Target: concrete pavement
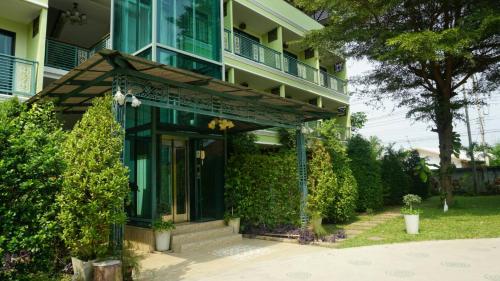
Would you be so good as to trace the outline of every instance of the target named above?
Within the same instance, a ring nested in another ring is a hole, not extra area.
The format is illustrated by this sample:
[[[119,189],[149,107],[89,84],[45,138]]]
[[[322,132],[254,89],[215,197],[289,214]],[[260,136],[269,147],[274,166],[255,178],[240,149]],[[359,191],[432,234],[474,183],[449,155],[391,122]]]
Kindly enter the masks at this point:
[[[480,239],[420,242],[341,249],[334,249],[249,239],[244,239],[242,243],[220,249],[207,249],[194,255],[170,254],[148,254],[142,262],[143,268],[139,280],[166,280],[170,281],[183,280],[260,280],[340,280],[344,281],[373,280],[389,281],[393,280],[456,281],[500,281],[500,238],[493,239]]]

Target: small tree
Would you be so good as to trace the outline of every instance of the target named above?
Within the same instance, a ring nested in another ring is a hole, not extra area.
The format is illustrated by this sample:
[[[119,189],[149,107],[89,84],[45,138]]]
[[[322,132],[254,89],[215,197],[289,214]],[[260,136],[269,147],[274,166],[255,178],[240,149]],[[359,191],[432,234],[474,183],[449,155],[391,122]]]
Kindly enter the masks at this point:
[[[357,206],[358,210],[363,211],[370,209],[374,210],[379,209],[383,206],[383,193],[380,172],[380,163],[374,157],[375,154],[372,149],[371,143],[359,135],[357,135],[349,140],[347,153],[350,159],[351,159],[350,166],[358,185],[358,197]]]
[[[67,167],[64,173],[63,189],[57,199],[61,209],[59,216],[62,228],[62,238],[74,256],[83,259],[92,259],[105,256],[108,252],[108,245],[111,229],[111,225],[124,223],[126,216],[122,207],[128,192],[128,170],[119,159],[122,152],[124,132],[119,124],[115,121],[112,111],[112,101],[111,96],[95,99],[93,106],[88,110],[70,133],[63,147],[64,159]]]
[[[61,187],[61,174],[64,168],[60,150],[64,138],[64,134],[50,104],[34,105],[29,109],[15,98],[0,103],[0,257],[2,261],[0,265],[0,280],[27,280],[32,278],[22,276],[39,271],[54,272],[59,251],[64,251],[58,235],[60,231],[56,216],[58,210],[55,198]]]
[[[355,214],[358,191],[357,183],[350,168],[350,159],[348,158],[345,145],[340,140],[340,135],[339,131],[341,128],[336,124],[334,120],[324,120],[318,128],[318,135],[323,139],[323,144],[331,157],[331,167],[337,181],[337,185],[335,187],[334,198],[332,203],[327,210],[326,219],[335,223],[347,221],[352,218]]]
[[[335,191],[337,186],[337,182],[335,174],[333,172],[331,158],[322,143],[317,139],[312,146],[312,157],[308,164],[309,169],[308,178],[308,187],[309,191],[308,202],[308,209],[313,213],[319,213],[319,216],[326,217],[328,209],[334,202]]]

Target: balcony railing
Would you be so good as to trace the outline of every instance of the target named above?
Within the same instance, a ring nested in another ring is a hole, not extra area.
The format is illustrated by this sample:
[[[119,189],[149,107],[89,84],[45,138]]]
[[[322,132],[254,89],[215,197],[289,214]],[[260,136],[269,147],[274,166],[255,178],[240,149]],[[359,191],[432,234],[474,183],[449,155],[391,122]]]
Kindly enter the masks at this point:
[[[346,81],[327,73],[324,71],[320,71],[320,85],[324,87],[332,89],[340,93],[345,94],[347,93],[346,85],[347,85]]]
[[[260,44],[249,38],[245,36],[240,34],[234,33],[234,38],[233,43],[234,53],[238,55],[246,58],[263,64],[272,67],[276,69],[281,70],[281,53],[270,48]]]
[[[283,60],[283,71],[289,74],[319,85],[326,88],[331,89],[342,94],[347,95],[347,82],[344,80],[327,73],[319,70],[292,57],[274,50],[262,45],[247,37],[241,34],[233,33],[233,38],[231,38],[232,32],[226,28],[224,31],[224,50],[276,69],[282,70],[281,64]]]
[[[283,59],[284,71],[289,74],[299,77],[306,80],[317,84],[318,83],[318,79],[317,74],[318,73],[317,69],[302,62],[301,62],[294,58],[286,55],[284,55]]]
[[[36,90],[37,62],[32,61],[15,57],[10,55],[0,54],[0,94],[27,96],[33,96]]]
[[[109,35],[108,35],[98,42],[92,47],[88,49],[73,45],[65,43],[52,39],[47,39],[46,42],[47,42],[45,60],[45,65],[47,66],[65,70],[70,70],[74,68],[85,61],[90,57],[96,52],[102,49],[107,48],[111,48],[111,41]]]

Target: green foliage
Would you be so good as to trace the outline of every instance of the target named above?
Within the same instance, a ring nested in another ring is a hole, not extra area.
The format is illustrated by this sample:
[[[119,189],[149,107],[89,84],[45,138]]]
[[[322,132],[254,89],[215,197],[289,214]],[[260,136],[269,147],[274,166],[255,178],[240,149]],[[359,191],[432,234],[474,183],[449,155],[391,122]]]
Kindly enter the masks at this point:
[[[258,153],[259,151],[258,145],[255,143],[256,139],[255,135],[251,133],[241,133],[235,134],[228,135],[228,152],[230,155],[239,154],[247,154]]]
[[[430,195],[430,186],[431,184],[430,179],[431,175],[431,171],[427,165],[425,159],[421,158],[417,150],[411,150],[405,162],[405,170],[407,174],[410,178],[410,188],[409,193],[418,195],[426,200]]]
[[[369,208],[376,210],[380,209],[383,205],[383,191],[380,173],[380,165],[374,155],[370,142],[365,139],[360,135],[356,135],[349,140],[347,152],[351,160],[350,167],[356,180],[358,187],[358,194],[357,209],[360,211],[364,211]]]
[[[358,131],[364,127],[368,119],[367,120],[367,116],[365,112],[356,112],[351,114],[351,127],[353,132],[357,132]]]
[[[226,177],[225,200],[231,203],[233,212],[241,217],[241,223],[243,228],[250,226],[263,226],[271,228],[281,225],[290,224],[299,225],[300,199],[300,191],[298,187],[297,158],[294,151],[265,154],[244,154],[234,155],[228,160],[228,164],[226,170]]]
[[[490,165],[493,166],[500,166],[500,143],[495,144],[490,150],[490,152],[493,156],[493,158],[490,162]]]
[[[381,0],[295,0],[296,4],[306,11],[312,14],[319,11],[327,16],[325,28],[310,32],[305,41],[305,45],[318,48],[321,54],[335,49],[347,57],[365,58],[375,64],[370,73],[349,80],[364,86],[359,88],[359,93],[378,101],[389,98],[394,100],[398,107],[408,107],[407,117],[433,124],[432,129],[439,134],[441,161],[441,187],[448,192],[448,197],[452,200],[451,173],[450,167],[455,137],[451,129],[455,120],[461,116],[460,110],[468,103],[483,100],[487,93],[497,91],[500,84],[500,40],[500,5],[495,0],[474,0],[446,1],[424,0],[418,1],[396,0],[391,1]],[[459,91],[473,76],[477,77],[476,89],[469,94],[468,100],[458,95]]]
[[[122,253],[121,259],[122,263],[122,270],[123,280],[126,281],[133,281],[132,274],[134,271],[136,275],[140,272],[141,268],[140,260],[144,257],[135,251],[134,250],[132,244],[128,241],[124,246]]]
[[[295,149],[296,148],[296,144],[295,131],[292,129],[288,129],[280,128],[278,132],[279,134],[279,140],[282,145],[282,149],[289,150]]]
[[[402,151],[396,151],[390,145],[386,150],[386,151],[381,161],[381,176],[384,192],[384,204],[389,205],[401,204],[403,195],[408,193],[410,189],[410,177],[405,170],[405,165],[406,153]]]
[[[340,134],[334,120],[324,120],[318,128],[318,132],[323,141],[323,145],[330,155],[332,171],[337,183],[334,188],[334,198],[332,203],[328,209],[325,218],[329,221],[337,223],[347,221],[352,218],[355,214],[358,191],[357,183],[350,168],[350,162],[345,147],[339,138]]]
[[[337,187],[337,180],[332,168],[332,163],[331,158],[322,143],[318,140],[315,140],[312,146],[311,158],[308,163],[308,210],[322,217],[326,217],[328,213],[328,209],[334,204],[335,194]]]
[[[167,231],[174,230],[175,228],[174,222],[171,220],[169,220],[165,221],[161,219],[156,219],[152,225],[153,230],[158,231]]]
[[[415,205],[421,204],[422,200],[420,196],[412,194],[408,194],[403,197],[403,200],[404,206],[401,210],[402,214],[413,215],[420,214],[422,210],[415,208]]]
[[[55,197],[61,186],[61,175],[64,168],[59,147],[65,138],[60,125],[56,120],[52,105],[34,105],[29,109],[15,98],[0,103],[0,255],[2,262],[0,266],[0,280],[30,280],[32,276],[38,275],[37,271],[53,272],[56,265],[56,256],[63,250],[58,235],[60,231],[56,216],[58,209],[55,203]]]
[[[119,124],[115,121],[112,110],[112,100],[109,95],[104,98],[96,99],[93,106],[87,111],[68,136],[63,145],[63,154],[67,168],[64,173],[63,187],[57,199],[61,210],[58,216],[62,230],[62,238],[73,255],[83,260],[92,259],[108,255],[108,244],[110,235],[111,225],[124,223],[126,217],[122,207],[128,193],[128,170],[120,161],[123,145],[124,132]]]
[[[309,226],[318,239],[319,238],[323,237],[328,234],[328,233],[322,224],[322,216],[321,214],[317,212],[313,212],[311,215]]]

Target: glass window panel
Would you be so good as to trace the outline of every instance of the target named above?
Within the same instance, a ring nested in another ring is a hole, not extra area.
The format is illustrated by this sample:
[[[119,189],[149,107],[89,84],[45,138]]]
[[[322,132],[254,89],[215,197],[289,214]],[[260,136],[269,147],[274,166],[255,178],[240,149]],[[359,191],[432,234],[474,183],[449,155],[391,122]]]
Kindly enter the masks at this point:
[[[221,66],[191,57],[178,53],[159,48],[158,49],[158,62],[180,68],[188,70],[205,75],[215,77],[213,78],[221,79],[222,73]]]
[[[172,156],[171,141],[169,140],[160,140],[159,144],[158,159],[158,175],[157,198],[157,212],[159,216],[165,216],[172,215],[172,165],[171,160]]]
[[[113,45],[115,49],[129,53],[132,53],[144,47],[152,42],[152,0],[115,0],[114,13],[114,20]]]
[[[163,44],[207,58],[217,61],[221,61],[221,36],[220,13],[220,0],[158,0],[158,12],[157,16],[158,20],[158,39],[159,43]]]

